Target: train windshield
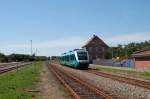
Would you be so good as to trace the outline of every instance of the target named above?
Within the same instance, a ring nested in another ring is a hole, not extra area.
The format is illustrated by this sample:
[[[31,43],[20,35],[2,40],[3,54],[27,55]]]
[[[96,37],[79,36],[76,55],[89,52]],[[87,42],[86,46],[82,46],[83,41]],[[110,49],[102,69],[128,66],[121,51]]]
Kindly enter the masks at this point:
[[[80,60],[87,60],[88,59],[87,56],[87,52],[77,52],[78,58]]]

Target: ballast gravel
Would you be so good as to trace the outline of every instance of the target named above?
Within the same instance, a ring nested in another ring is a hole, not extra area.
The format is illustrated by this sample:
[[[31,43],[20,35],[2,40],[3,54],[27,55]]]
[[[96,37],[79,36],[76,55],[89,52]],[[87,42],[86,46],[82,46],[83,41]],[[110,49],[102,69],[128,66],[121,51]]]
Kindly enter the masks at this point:
[[[105,91],[110,93],[111,95],[116,96],[117,96],[117,99],[150,99],[150,90],[140,87],[125,83],[114,80],[107,78],[103,77],[93,74],[86,72],[83,70],[79,70],[67,67],[57,64],[54,65],[56,66],[67,72],[71,73],[71,74],[76,76],[85,81],[86,81],[91,84]]]

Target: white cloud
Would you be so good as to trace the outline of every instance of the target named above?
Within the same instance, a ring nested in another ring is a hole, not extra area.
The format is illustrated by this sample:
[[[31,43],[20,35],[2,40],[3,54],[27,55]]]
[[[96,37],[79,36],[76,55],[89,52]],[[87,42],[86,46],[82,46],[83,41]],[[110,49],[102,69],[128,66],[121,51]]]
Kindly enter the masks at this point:
[[[38,51],[37,50],[38,55],[44,55],[48,56],[55,55],[59,55],[64,52],[77,48],[81,48],[81,46],[85,44],[85,42],[90,38],[88,37],[69,37],[65,38],[59,38],[55,40],[51,40],[43,42],[34,42],[34,39],[33,42],[33,52],[35,52],[36,47]],[[138,42],[148,40],[150,40],[150,33],[134,33],[130,34],[123,34],[107,38],[106,37],[102,38],[109,46],[115,46],[119,44],[126,44],[130,42]],[[11,44],[3,46],[1,46],[0,51],[7,54],[16,53],[21,53],[30,54],[30,44],[23,44],[19,43],[17,44]]]
[[[128,34],[123,34],[111,37],[112,38],[107,38],[105,39],[108,44],[111,45],[126,44],[132,42],[139,42],[147,40],[150,40],[150,33],[132,33]]]
[[[59,55],[64,52],[70,50],[77,48],[81,48],[81,47],[85,42],[85,38],[83,37],[67,37],[69,38],[64,38],[53,40],[46,41],[44,42],[38,42],[40,43],[36,42],[35,44],[33,40],[33,51],[34,53],[36,48],[37,48],[39,56],[40,55],[47,55],[45,56],[52,55]],[[9,45],[6,45],[1,47],[1,51],[4,52],[8,53],[9,54],[14,52],[15,53],[25,53],[30,54],[30,44],[13,44]]]

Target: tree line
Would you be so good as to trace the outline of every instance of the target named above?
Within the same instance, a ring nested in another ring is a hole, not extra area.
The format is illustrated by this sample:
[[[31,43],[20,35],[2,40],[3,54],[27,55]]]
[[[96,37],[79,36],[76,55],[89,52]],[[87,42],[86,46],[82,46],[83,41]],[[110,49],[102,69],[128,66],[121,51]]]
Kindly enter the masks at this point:
[[[109,59],[116,58],[114,59],[119,58],[120,60],[124,59],[128,59],[132,58],[132,54],[136,52],[137,51],[146,49],[150,49],[150,40],[146,41],[137,43],[134,42],[124,45],[119,44],[117,47],[110,47],[107,52],[105,56],[108,60]]]
[[[0,62],[13,62],[26,61],[24,62],[31,61],[45,61],[49,59],[49,57],[43,56],[36,56],[33,54],[34,55],[20,54],[16,54],[6,55],[2,53],[0,53]]]

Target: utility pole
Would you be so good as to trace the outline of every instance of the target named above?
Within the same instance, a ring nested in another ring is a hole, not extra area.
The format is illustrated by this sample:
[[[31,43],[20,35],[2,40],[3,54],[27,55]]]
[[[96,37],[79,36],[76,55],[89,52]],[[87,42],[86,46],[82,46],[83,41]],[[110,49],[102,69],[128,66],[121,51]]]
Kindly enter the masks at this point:
[[[36,47],[35,56],[37,56],[37,51],[38,51]]]
[[[32,40],[30,40],[31,46],[31,57],[32,55]]]
[[[113,55],[114,57],[113,52],[113,48],[111,52],[112,52],[112,58],[113,60]]]

